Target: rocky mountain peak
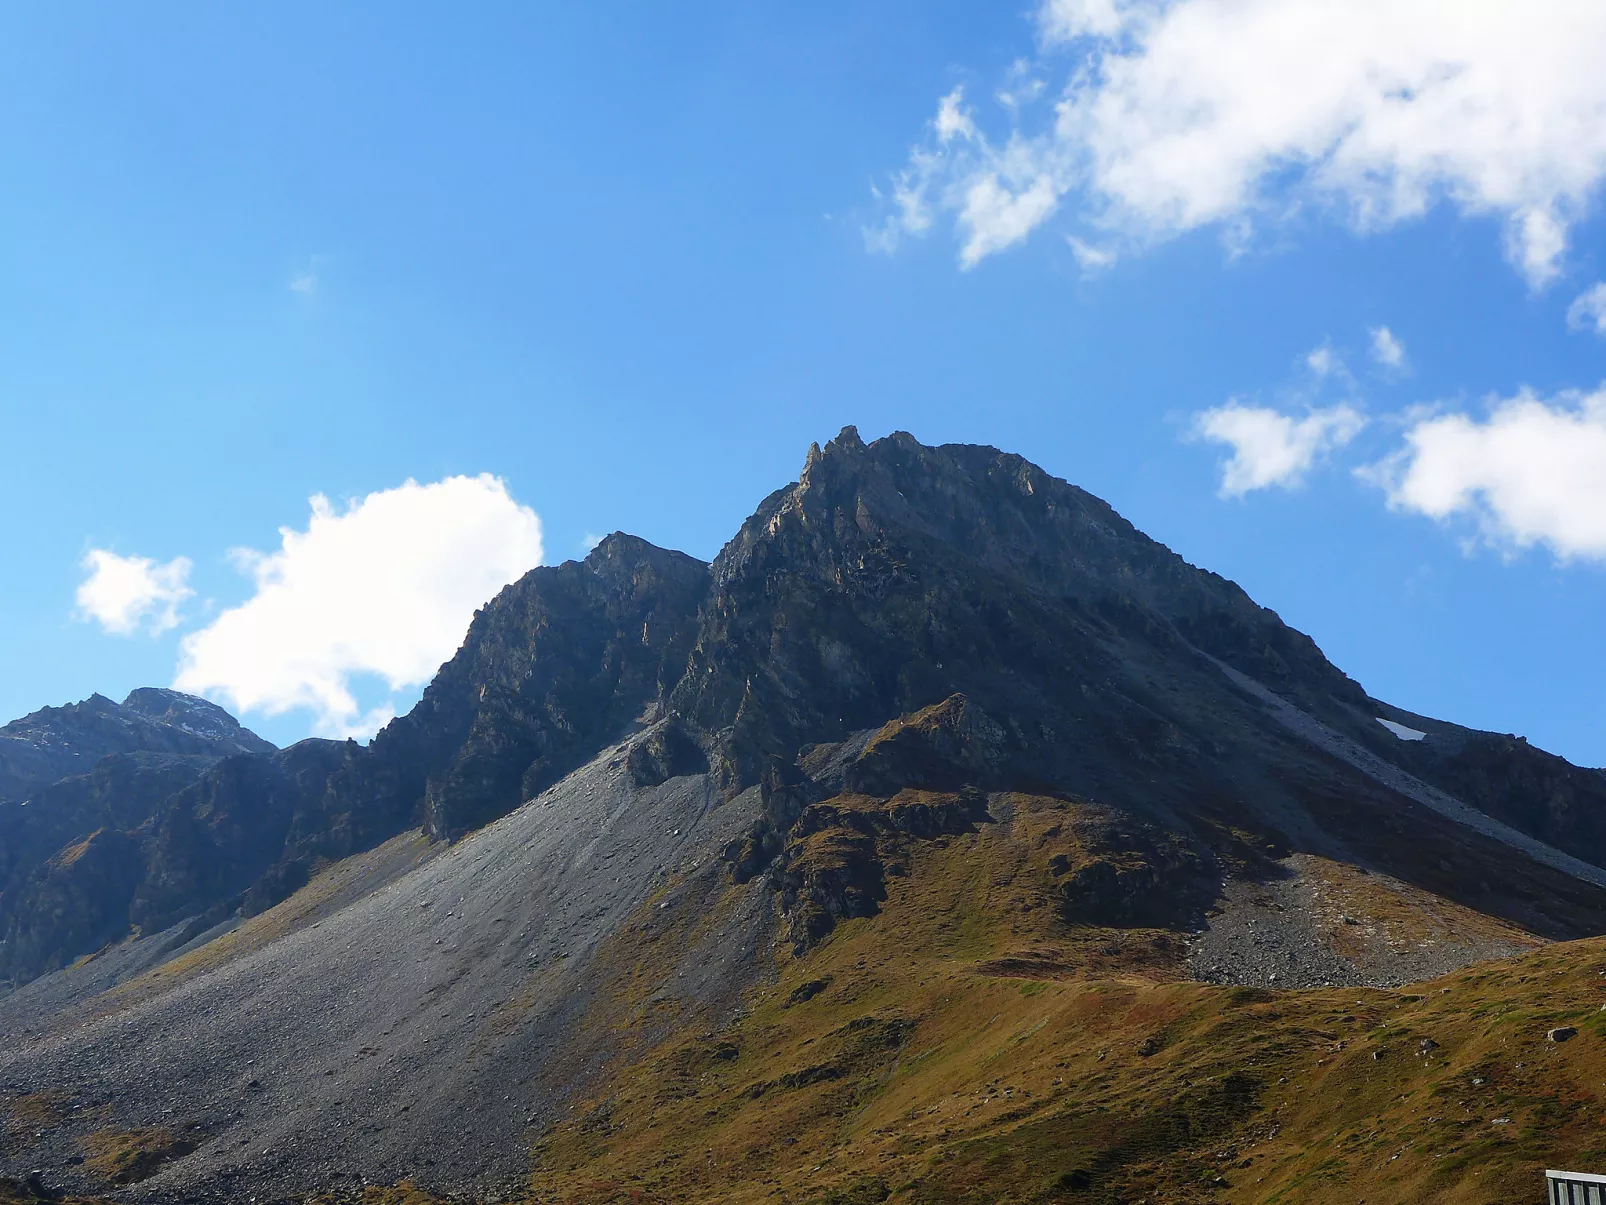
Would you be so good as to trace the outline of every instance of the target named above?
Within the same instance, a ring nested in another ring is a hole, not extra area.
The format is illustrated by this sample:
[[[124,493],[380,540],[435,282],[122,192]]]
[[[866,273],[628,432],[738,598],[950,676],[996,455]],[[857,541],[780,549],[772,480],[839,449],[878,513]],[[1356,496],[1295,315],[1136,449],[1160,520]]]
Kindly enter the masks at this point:
[[[44,708],[0,727],[0,800],[21,800],[34,790],[71,775],[87,773],[99,760],[111,754],[148,753],[219,756],[243,753],[270,754],[275,747],[242,726],[222,708],[196,697],[159,688],[142,688],[131,693],[121,705],[97,693],[80,702]]]
[[[145,687],[132,690],[120,706],[124,709],[143,716],[157,723],[176,728],[199,737],[237,746],[237,751],[267,754],[274,751],[275,746],[244,727],[225,709],[205,699],[167,688]]]

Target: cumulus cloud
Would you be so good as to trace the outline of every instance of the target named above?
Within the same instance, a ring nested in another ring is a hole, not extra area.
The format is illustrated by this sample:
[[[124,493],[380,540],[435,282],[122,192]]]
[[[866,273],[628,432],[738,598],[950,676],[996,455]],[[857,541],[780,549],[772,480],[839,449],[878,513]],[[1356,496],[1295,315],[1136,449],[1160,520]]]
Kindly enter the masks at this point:
[[[1363,476],[1386,489],[1391,506],[1443,520],[1470,518],[1493,544],[1518,549],[1545,544],[1560,558],[1606,559],[1606,385],[1592,393],[1565,392],[1547,401],[1526,390],[1494,403],[1483,421],[1463,414],[1425,415],[1408,428],[1404,447],[1387,461],[1363,471]]]
[[[1347,403],[1311,411],[1297,419],[1270,408],[1247,406],[1235,400],[1195,416],[1193,436],[1230,446],[1233,454],[1224,464],[1220,491],[1223,497],[1238,497],[1254,490],[1277,486],[1290,488],[1298,485],[1316,461],[1325,454],[1350,442],[1366,424],[1363,416]]]
[[[1504,220],[1508,258],[1535,288],[1557,276],[1571,229],[1606,174],[1606,73],[1599,69],[1598,47],[1606,43],[1606,7],[1597,0],[1550,0],[1540,5],[1421,0],[1047,0],[1036,17],[1043,58],[1030,69],[1011,66],[1011,78],[1057,76],[1057,99],[1052,106],[1022,104],[1019,91],[1005,88],[1004,129],[989,135],[956,91],[943,98],[930,130],[894,181],[894,207],[870,241],[881,248],[932,229],[935,212],[951,216],[965,267],[1019,242],[1066,205],[1090,228],[1139,246],[1209,225],[1238,240],[1247,227],[1311,211],[1331,213],[1363,233],[1417,217],[1438,203]]]
[[[178,625],[178,606],[194,593],[186,583],[193,564],[182,556],[162,564],[145,557],[121,556],[106,549],[91,549],[80,563],[87,576],[76,592],[77,617],[98,623],[106,632],[130,636],[143,627],[150,635],[158,635]]]
[[[1576,331],[1593,331],[1596,335],[1606,336],[1606,281],[1596,284],[1575,299],[1568,309],[1567,318],[1569,329]]]
[[[369,736],[394,714],[387,703],[362,714],[352,689],[355,675],[375,675],[393,692],[424,684],[460,644],[475,609],[542,559],[542,529],[536,513],[514,501],[501,480],[487,474],[476,477],[456,476],[425,486],[414,482],[371,494],[340,510],[321,495],[311,498],[311,518],[305,530],[281,529],[281,547],[272,553],[236,549],[234,561],[255,583],[254,596],[183,639],[176,688],[221,698],[241,710],[280,714],[297,707],[312,710],[320,734]]]
[[[1062,42],[1085,36],[1113,37],[1121,33],[1128,23],[1137,19],[1141,11],[1137,6],[1124,3],[1119,0],[1046,0],[1038,13],[1042,36],[1049,42]]]

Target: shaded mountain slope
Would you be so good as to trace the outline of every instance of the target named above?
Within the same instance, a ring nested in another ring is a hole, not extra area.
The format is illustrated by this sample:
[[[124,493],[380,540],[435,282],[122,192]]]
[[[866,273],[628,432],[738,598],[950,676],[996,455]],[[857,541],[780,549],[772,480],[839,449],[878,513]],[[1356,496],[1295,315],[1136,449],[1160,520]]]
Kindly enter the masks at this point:
[[[60,779],[87,772],[106,755],[141,752],[198,755],[217,757],[240,753],[271,754],[273,746],[242,727],[226,711],[205,700],[168,690],[145,688],[133,691],[120,705],[98,694],[83,702],[57,707],[47,707],[0,727],[0,802],[22,800],[36,790]]]
[[[52,784],[27,805],[0,806],[0,980],[25,981],[136,929],[152,933],[185,918],[255,914],[303,886],[324,862],[361,852],[421,823],[436,837],[457,837],[508,812],[647,718],[664,692],[663,666],[683,663],[708,571],[703,563],[626,536],[612,536],[584,561],[538,569],[505,590],[477,615],[460,651],[442,670],[413,711],[389,725],[368,747],[309,739],[280,752],[254,738],[214,705],[168,691],[136,691],[122,707],[101,699],[35,714],[3,730],[56,758],[37,762],[38,773],[90,765],[117,742],[204,749],[209,755],[135,763],[119,752],[86,777]]]
[[[1280,847],[1389,865],[1413,857],[1398,787],[1280,723],[1259,693],[1267,691],[1374,760],[1456,786],[1435,739],[1406,743],[1376,722],[1383,707],[1324,659],[1315,645],[1220,577],[1195,569],[1134,529],[1101,502],[1016,457],[980,447],[927,448],[900,434],[865,446],[851,429],[823,449],[812,450],[798,484],[769,497],[718,559],[690,665],[670,697],[670,710],[718,737],[720,777],[732,790],[760,780],[767,764],[790,765],[810,744],[833,743],[961,692],[1001,733],[986,765],[972,773],[978,786],[1044,788],[1082,794],[1212,840],[1238,828]],[[1477,803],[1522,833],[1556,835],[1577,858],[1598,867],[1606,856],[1588,824],[1546,827],[1515,781],[1492,782]],[[1452,829],[1450,845],[1467,840],[1483,870],[1470,875],[1450,848],[1440,852],[1453,873],[1416,870],[1434,890],[1499,892],[1501,851]],[[1532,900],[1511,902],[1522,923],[1559,936],[1581,930],[1536,916]],[[1606,777],[1540,754],[1544,770],[1601,788]]]
[[[20,1157],[61,1169],[93,1188],[94,1174],[68,1162],[95,1134],[163,1128],[193,1134],[200,1148],[150,1179],[141,1191],[156,1201],[190,1189],[220,1196],[273,1194],[340,1183],[347,1174],[389,1179],[416,1172],[448,1187],[516,1178],[525,1166],[527,1142],[611,1051],[611,1036],[584,1027],[593,998],[609,984],[610,969],[595,962],[598,944],[648,903],[699,897],[725,881],[713,856],[754,814],[748,800],[721,804],[705,775],[680,776],[648,788],[634,784],[621,746],[510,816],[433,855],[332,912],[304,906],[321,881],[215,942],[233,947],[217,958],[203,945],[79,1007],[31,1017],[32,1043],[0,1054],[0,1090],[17,1100],[51,1092],[72,1103],[56,1126],[22,1144]],[[748,934],[709,945],[670,940],[680,956],[653,991],[665,1020],[728,1011],[760,952],[759,913],[735,901],[731,924]],[[49,977],[0,1002],[0,1020],[16,1024],[29,995],[51,990]],[[754,904],[768,899],[756,884],[745,896]]]
[[[281,854],[291,822],[311,783],[320,789],[343,755],[340,744],[310,741],[269,754],[237,753],[223,758],[142,753],[108,755],[90,773],[63,779],[22,802],[0,807],[0,977],[21,983],[136,931],[155,932],[183,920],[217,920],[271,892],[261,906],[274,902],[305,882],[307,877],[262,881]]]
[[[363,747],[320,742],[219,761],[153,808],[148,823],[38,854],[64,876],[87,857],[117,865],[119,833],[143,852],[126,914],[145,934],[0,997],[0,1090],[16,1118],[57,1092],[49,1125],[17,1125],[0,1168],[40,1168],[82,1192],[110,1189],[84,1153],[122,1144],[142,1176],[125,1195],[216,1200],[355,1189],[353,1177],[483,1191],[517,1180],[543,1131],[537,1195],[564,1200],[744,1200],[781,1191],[799,1201],[1132,1200],[1185,1172],[1181,1201],[1217,1191],[1207,1151],[1239,1148],[1296,1102],[1267,1068],[1313,1075],[1302,1034],[1338,997],[1389,1002],[1381,987],[1606,931],[1603,777],[1514,742],[1389,709],[1233,584],[1188,565],[1087,494],[993,448],[925,447],[901,433],[866,446],[851,429],[809,455],[799,481],[770,496],[711,565],[616,534],[583,561],[534,570],[485,606],[418,706]],[[1293,1156],[1272,1184],[1280,1189],[1312,1169]],[[1541,1113],[1545,1087],[1524,1080],[1523,1099]],[[1426,734],[1403,741],[1379,717]]]

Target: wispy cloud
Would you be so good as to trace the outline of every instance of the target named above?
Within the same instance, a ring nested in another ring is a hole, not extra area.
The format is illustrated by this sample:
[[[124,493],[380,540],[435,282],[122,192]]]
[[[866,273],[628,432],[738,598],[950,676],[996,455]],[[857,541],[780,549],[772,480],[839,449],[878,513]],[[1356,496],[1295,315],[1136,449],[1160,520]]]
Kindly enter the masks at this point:
[[[1577,297],[1570,305],[1567,315],[1568,328],[1575,331],[1591,331],[1597,335],[1606,336],[1606,281],[1596,284]]]
[[[1322,379],[1336,375],[1348,375],[1343,361],[1330,343],[1325,342],[1305,355],[1304,360],[1306,366],[1315,377]]]
[[[287,286],[290,291],[304,297],[310,297],[319,293],[322,287],[322,271],[328,258],[321,255],[312,255],[290,276]]]
[[[1066,241],[1078,263],[1085,273],[1092,274],[1114,266],[1120,255],[1113,247],[1094,244],[1070,234]]]
[[[1599,69],[1598,47],[1606,42],[1606,6],[1595,0],[1551,0],[1543,5],[1467,4],[1461,0],[1242,0],[1048,0],[1035,15],[1039,57],[1012,65],[998,90],[991,123],[956,89],[940,99],[935,118],[880,198],[884,215],[866,231],[867,244],[883,251],[933,230],[940,215],[951,220],[963,268],[1019,243],[1061,211],[1088,245],[1136,248],[1194,229],[1213,226],[1238,247],[1257,224],[1278,224],[1291,214],[1327,213],[1361,233],[1386,228],[1445,204],[1467,215],[1493,214],[1504,220],[1508,259],[1536,289],[1557,277],[1572,230],[1606,176],[1606,73]]]
[[[1370,329],[1371,345],[1370,349],[1372,359],[1380,366],[1390,369],[1399,369],[1405,367],[1406,355],[1404,343],[1386,326],[1377,326]]]

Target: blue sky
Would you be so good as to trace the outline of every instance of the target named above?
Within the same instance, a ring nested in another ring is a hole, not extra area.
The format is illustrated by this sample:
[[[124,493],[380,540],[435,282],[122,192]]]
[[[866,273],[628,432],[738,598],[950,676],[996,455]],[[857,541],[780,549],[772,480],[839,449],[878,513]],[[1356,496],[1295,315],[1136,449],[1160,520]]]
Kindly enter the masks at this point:
[[[474,603],[529,562],[566,560],[614,528],[709,558],[765,493],[795,477],[808,444],[842,427],[999,445],[1089,489],[1190,560],[1238,580],[1374,693],[1406,708],[1527,737],[1584,764],[1606,764],[1602,408],[1606,347],[1588,291],[1606,275],[1598,189],[1606,154],[1575,129],[1606,129],[1606,95],[1566,58],[1569,44],[1600,45],[1588,6],[1559,2],[1534,28],[1446,27],[1435,0],[1412,4],[1387,69],[1403,80],[1370,109],[1348,112],[1346,83],[1377,66],[1375,43],[1335,49],[1323,0],[1283,5],[1305,25],[1223,24],[1200,0],[1060,0],[1038,7],[873,1],[848,4],[513,5],[37,6],[0,13],[0,464],[0,715],[177,678],[228,703],[271,740],[368,729],[416,696],[423,666],[448,656]],[[1122,121],[1156,122],[1156,80],[1210,98],[1219,121],[1146,146]],[[1335,75],[1284,107],[1275,69],[1304,45]],[[1216,40],[1251,58],[1224,85],[1210,70]],[[1393,366],[1374,355],[1378,327],[1404,349]],[[1345,6],[1364,35],[1375,5]],[[281,648],[313,650],[288,669]]]

